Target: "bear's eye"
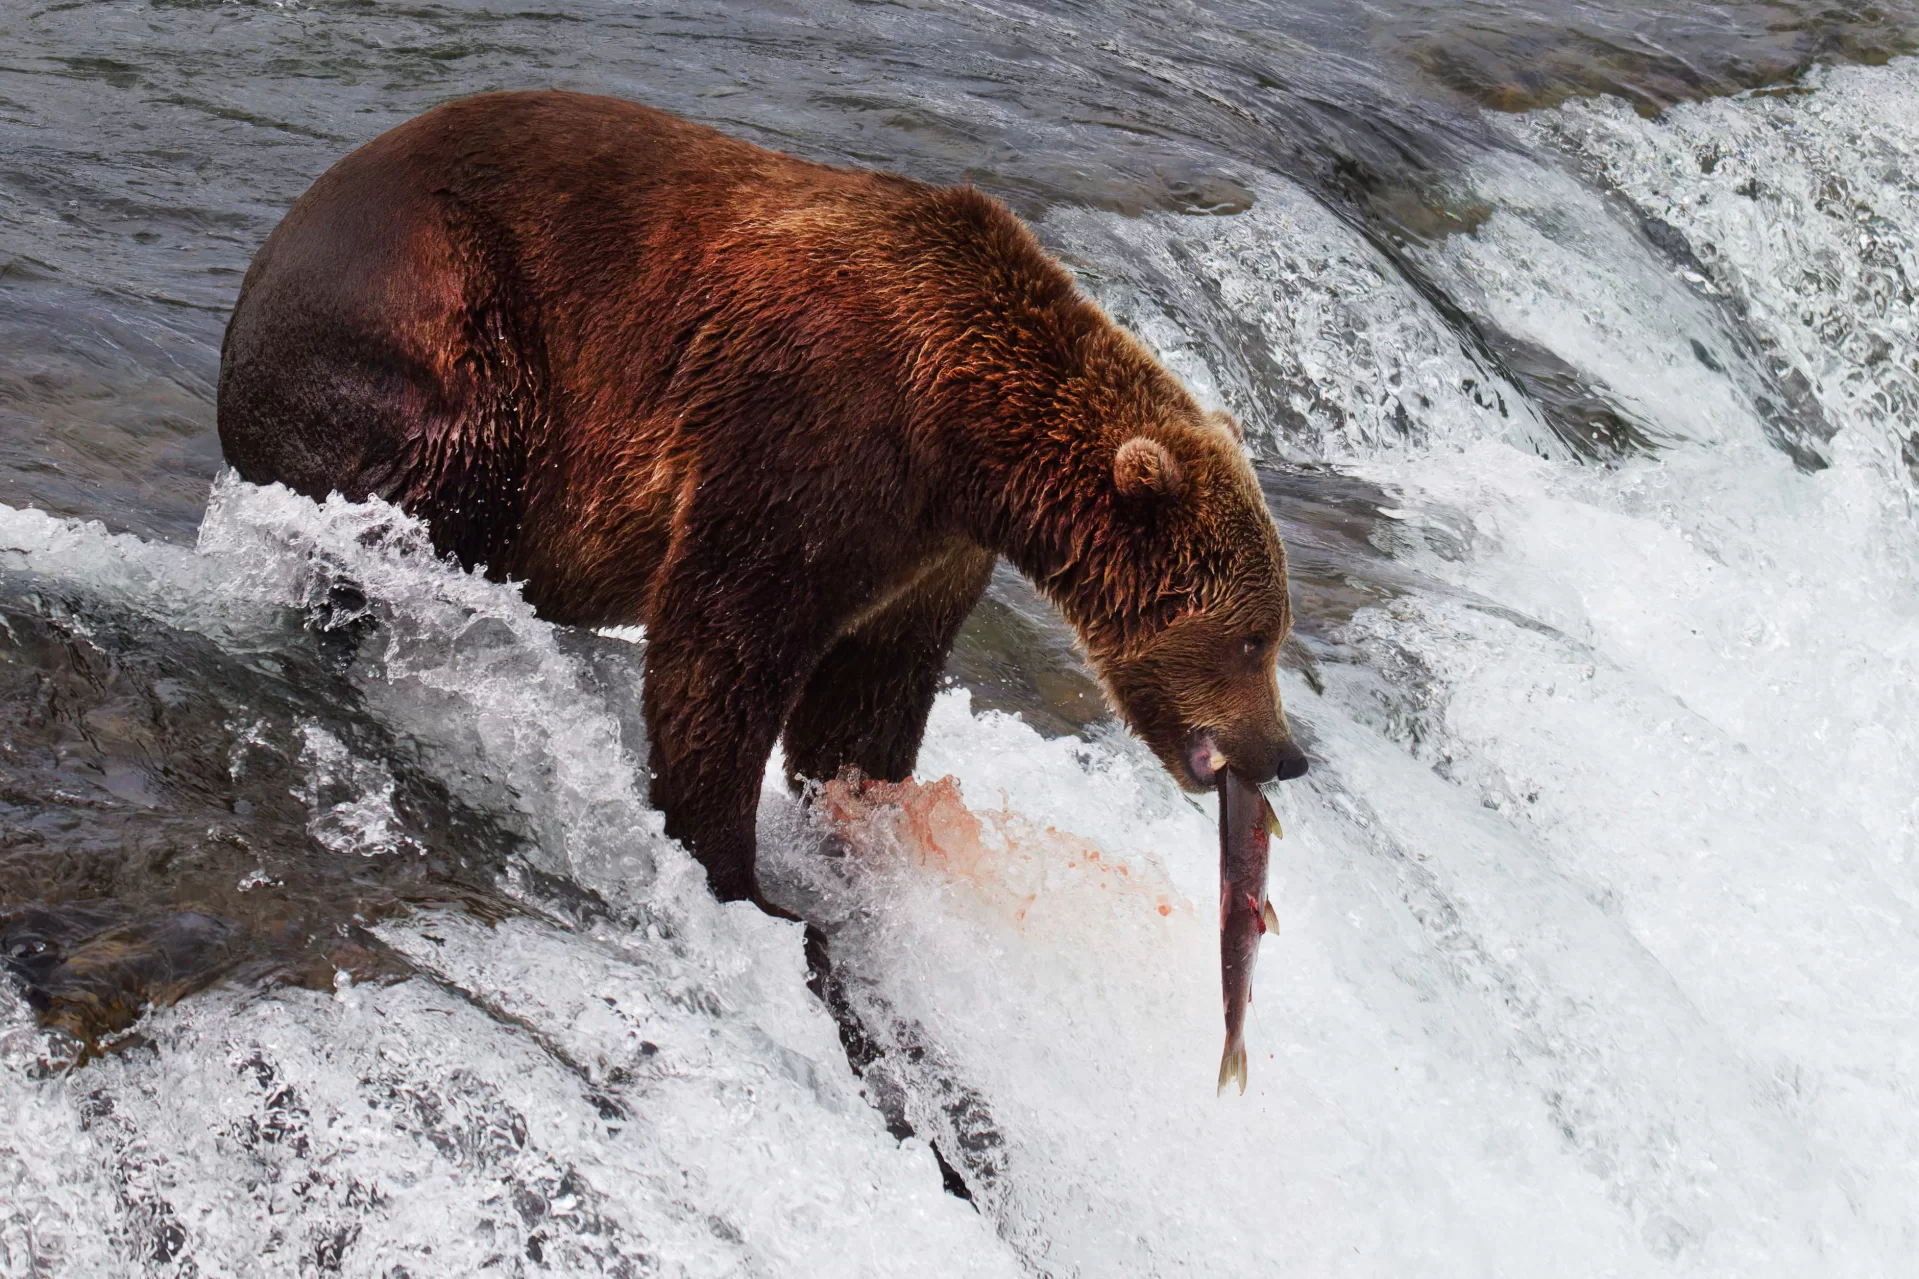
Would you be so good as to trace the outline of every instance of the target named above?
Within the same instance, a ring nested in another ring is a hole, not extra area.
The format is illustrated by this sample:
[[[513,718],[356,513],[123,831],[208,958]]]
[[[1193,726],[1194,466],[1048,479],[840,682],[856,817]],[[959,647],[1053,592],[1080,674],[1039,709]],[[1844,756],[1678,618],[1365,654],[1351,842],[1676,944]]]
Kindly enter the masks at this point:
[[[1255,655],[1264,650],[1268,642],[1263,636],[1249,636],[1243,640],[1243,651],[1247,656]]]

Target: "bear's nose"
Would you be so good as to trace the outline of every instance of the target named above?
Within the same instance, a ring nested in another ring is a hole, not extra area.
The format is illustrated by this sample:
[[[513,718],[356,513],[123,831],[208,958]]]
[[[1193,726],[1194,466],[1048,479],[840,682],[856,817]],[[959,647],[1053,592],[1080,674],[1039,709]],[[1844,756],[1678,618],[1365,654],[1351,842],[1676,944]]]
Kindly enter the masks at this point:
[[[1289,741],[1282,745],[1278,754],[1275,776],[1282,781],[1294,780],[1306,774],[1309,768],[1308,756],[1295,744]]]

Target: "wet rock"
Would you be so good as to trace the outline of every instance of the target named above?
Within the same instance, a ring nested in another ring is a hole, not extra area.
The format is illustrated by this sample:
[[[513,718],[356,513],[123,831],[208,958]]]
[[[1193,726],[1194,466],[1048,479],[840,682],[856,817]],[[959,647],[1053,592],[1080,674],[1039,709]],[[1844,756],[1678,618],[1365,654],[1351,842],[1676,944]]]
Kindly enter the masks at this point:
[[[92,1046],[104,1035],[130,1026],[147,1007],[170,1004],[220,979],[242,955],[238,929],[233,923],[191,910],[129,920],[127,907],[113,902],[85,901],[62,904],[31,903],[0,913],[0,961],[47,1028],[60,1030]]]

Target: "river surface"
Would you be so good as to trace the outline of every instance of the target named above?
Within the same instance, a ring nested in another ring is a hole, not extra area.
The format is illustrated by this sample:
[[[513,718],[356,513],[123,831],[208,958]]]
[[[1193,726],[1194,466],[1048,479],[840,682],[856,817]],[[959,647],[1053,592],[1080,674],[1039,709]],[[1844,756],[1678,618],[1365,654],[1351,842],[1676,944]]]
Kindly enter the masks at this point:
[[[9,4],[0,23],[0,1276],[1011,1275],[1910,1275],[1919,1265],[1919,82],[1913,4],[1181,3],[151,3]],[[289,203],[340,154],[442,100],[533,85],[623,94],[803,156],[977,185],[1014,205],[1100,301],[1195,388],[1240,416],[1292,558],[1298,628],[1280,679],[1314,771],[1273,792],[1281,819],[1244,1096],[1214,1096],[1219,1036],[1214,805],[1186,799],[1112,719],[1051,608],[1005,571],[961,640],[911,788],[890,803],[807,812],[769,781],[760,834],[775,893],[822,927],[832,972],[811,970],[799,926],[715,902],[644,796],[643,636],[550,627],[507,586],[459,573],[396,511],[310,502],[222,476],[212,404],[221,329],[248,260]]]

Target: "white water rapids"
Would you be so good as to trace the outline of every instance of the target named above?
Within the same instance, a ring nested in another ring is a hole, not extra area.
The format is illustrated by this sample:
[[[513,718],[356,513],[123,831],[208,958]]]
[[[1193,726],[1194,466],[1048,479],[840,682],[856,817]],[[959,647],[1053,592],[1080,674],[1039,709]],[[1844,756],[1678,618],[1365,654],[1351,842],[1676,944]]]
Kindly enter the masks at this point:
[[[211,990],[144,1019],[154,1049],[48,1072],[53,1046],[18,1001],[0,1008],[0,1274],[645,1275],[1903,1275],[1919,1264],[1919,745],[1919,62],[1816,73],[1801,90],[1682,105],[1651,121],[1606,100],[1502,119],[1513,144],[1461,178],[1473,225],[1412,252],[1455,301],[1603,384],[1660,447],[1608,466],[1577,462],[1365,239],[1277,179],[1233,218],[1057,212],[1043,227],[1113,310],[1209,398],[1230,388],[1204,342],[1096,270],[1101,260],[1161,261],[1302,385],[1301,429],[1256,441],[1266,458],[1327,463],[1390,494],[1372,541],[1405,585],[1343,626],[1320,693],[1283,670],[1289,712],[1312,740],[1313,773],[1279,790],[1271,891],[1283,928],[1258,961],[1247,1095],[1214,1097],[1219,1044],[1214,811],[1181,798],[1140,745],[1113,734],[1051,740],[952,691],[936,707],[918,775],[956,778],[977,832],[947,795],[921,829],[881,813],[856,858],[826,858],[779,787],[766,791],[761,845],[781,881],[837,922],[833,955],[882,1042],[866,1089],[895,1088],[922,1136],[974,1139],[975,1206],[947,1194],[926,1140],[891,1137],[806,981],[799,927],[712,902],[692,861],[662,838],[637,778],[634,714],[514,592],[436,563],[404,520],[222,482],[193,551],[0,507],[0,558],[236,647],[341,573],[363,588],[384,622],[353,676],[372,711],[472,802],[519,813],[536,870],[599,892],[615,911],[592,926],[426,912],[378,930],[432,977],[322,992]],[[311,832],[342,856],[407,856],[389,835],[391,779],[316,726],[306,744],[343,804],[311,795]],[[1759,395],[1795,371],[1832,427],[1828,468],[1804,472],[1768,440]],[[1647,218],[1685,242],[1685,261],[1653,251]]]

